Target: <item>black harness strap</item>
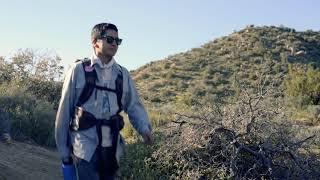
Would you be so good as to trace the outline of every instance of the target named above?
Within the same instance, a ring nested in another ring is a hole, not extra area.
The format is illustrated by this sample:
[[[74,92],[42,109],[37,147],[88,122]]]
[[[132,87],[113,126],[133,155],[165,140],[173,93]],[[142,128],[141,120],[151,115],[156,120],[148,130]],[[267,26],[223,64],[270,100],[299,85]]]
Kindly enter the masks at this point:
[[[86,82],[83,90],[76,105],[76,106],[81,107],[91,96],[94,90],[95,89],[112,92],[116,94],[117,98],[118,109],[117,114],[121,112],[123,109],[122,102],[121,102],[123,91],[123,81],[122,68],[119,64],[120,69],[115,82],[115,88],[117,89],[113,89],[106,87],[96,85],[97,74],[95,68],[91,71],[86,71],[86,67],[91,66],[91,60],[89,59],[84,59],[83,61],[82,59],[82,64],[85,74],[85,78]]]
[[[122,101],[121,103],[123,91],[123,79],[122,68],[123,67],[119,66],[121,68],[120,72],[121,73],[117,75],[119,76],[117,76],[115,84],[116,84],[116,88],[117,92],[116,90],[117,99],[118,109],[117,114],[118,114],[123,110]]]
[[[92,71],[86,71],[86,67],[91,66],[91,62],[90,59],[84,59],[82,62],[83,69],[85,73],[85,78],[86,82],[83,90],[80,96],[76,105],[76,106],[80,107],[89,99],[93,92],[96,85],[97,74],[94,68]]]
[[[101,86],[97,85],[95,85],[95,88],[99,90],[106,91],[110,91],[114,93],[118,92],[117,91],[117,90],[106,87]]]
[[[119,122],[122,120],[118,119],[123,117],[121,116],[117,114],[118,115],[112,116],[110,120],[100,119],[98,120],[100,124],[96,126],[98,134],[99,139],[99,143],[98,150],[100,159],[99,164],[100,179],[104,179],[105,176],[112,176],[116,172],[119,167],[116,157],[116,153],[118,141],[119,133],[121,129]],[[109,126],[111,130],[112,140],[112,146],[110,147],[103,147],[101,146],[102,140],[102,135],[101,126],[104,126],[102,125]]]

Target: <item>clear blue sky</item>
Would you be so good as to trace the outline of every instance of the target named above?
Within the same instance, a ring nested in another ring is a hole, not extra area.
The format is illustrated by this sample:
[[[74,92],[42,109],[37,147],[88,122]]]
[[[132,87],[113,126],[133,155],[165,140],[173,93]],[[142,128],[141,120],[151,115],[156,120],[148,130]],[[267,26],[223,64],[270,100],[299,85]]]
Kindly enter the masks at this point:
[[[216,38],[230,34],[235,30],[239,30],[250,24],[259,25],[283,25],[301,31],[309,29],[320,31],[320,1],[316,0],[237,0],[138,0],[86,0],[34,0],[30,1],[16,0],[0,0],[0,55],[9,57],[20,48],[31,48],[56,52],[62,59],[65,66],[72,63],[78,58],[91,56],[92,50],[90,43],[90,32],[93,25],[102,22],[111,22],[117,25],[119,29],[119,36],[124,39],[115,59],[130,70],[135,69],[151,61],[159,60],[171,55],[182,52],[201,45]]]

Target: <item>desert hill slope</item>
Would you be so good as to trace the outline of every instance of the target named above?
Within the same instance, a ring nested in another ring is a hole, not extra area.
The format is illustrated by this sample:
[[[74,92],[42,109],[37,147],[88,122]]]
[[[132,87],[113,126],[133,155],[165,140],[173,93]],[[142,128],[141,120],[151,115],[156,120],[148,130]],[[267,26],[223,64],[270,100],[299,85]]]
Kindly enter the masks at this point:
[[[208,99],[216,97],[229,97],[235,95],[237,90],[234,86],[235,78],[248,84],[252,84],[259,79],[259,73],[267,71],[275,79],[287,74],[289,66],[310,66],[320,67],[320,32],[311,30],[300,32],[290,28],[270,26],[256,27],[252,25],[231,34],[227,36],[216,39],[205,44],[198,48],[194,48],[188,51],[173,55],[161,60],[152,62],[145,65],[132,72],[136,81],[140,93],[146,101],[163,104],[164,103],[173,102],[180,98],[197,99]]]

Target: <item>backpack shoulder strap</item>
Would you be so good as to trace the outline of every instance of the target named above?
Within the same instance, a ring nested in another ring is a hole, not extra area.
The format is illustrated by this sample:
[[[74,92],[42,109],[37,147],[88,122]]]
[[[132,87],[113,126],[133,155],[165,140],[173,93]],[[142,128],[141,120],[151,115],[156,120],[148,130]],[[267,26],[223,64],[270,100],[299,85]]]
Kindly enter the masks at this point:
[[[83,91],[82,91],[80,96],[76,105],[79,106],[83,105],[90,97],[93,92],[95,87],[95,83],[97,78],[97,75],[94,67],[92,66],[91,65],[91,60],[87,58],[86,58],[82,60],[81,59],[83,68],[85,75],[85,80],[86,82]]]
[[[116,84],[116,89],[117,101],[119,109],[118,108],[117,114],[119,114],[123,109],[122,103],[121,101],[123,93],[123,72],[122,74],[123,69],[122,66],[121,66],[117,64],[119,67],[119,71],[118,75],[116,79],[115,86]]]

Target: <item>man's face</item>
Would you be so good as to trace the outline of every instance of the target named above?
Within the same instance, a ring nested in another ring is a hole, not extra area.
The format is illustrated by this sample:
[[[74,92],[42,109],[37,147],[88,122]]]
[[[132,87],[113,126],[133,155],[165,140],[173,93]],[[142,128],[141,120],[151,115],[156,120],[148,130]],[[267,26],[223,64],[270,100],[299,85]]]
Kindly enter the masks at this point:
[[[108,58],[112,57],[116,54],[118,47],[118,46],[115,39],[118,39],[118,34],[115,30],[109,29],[106,32],[106,37],[101,39],[97,39],[94,43],[93,41],[93,47],[94,45],[95,49],[97,55],[101,55]]]

